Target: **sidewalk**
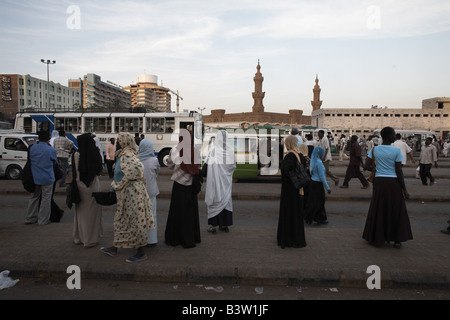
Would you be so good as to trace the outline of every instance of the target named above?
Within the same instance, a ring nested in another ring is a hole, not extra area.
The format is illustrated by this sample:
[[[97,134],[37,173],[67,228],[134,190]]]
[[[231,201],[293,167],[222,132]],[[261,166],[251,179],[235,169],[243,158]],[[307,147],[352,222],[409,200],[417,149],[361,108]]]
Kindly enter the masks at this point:
[[[437,231],[413,231],[414,240],[405,243],[402,249],[398,250],[391,247],[375,248],[368,245],[362,238],[362,229],[337,228],[330,225],[323,227],[305,226],[307,248],[281,250],[276,244],[276,226],[264,227],[256,225],[251,227],[233,226],[231,233],[220,233],[213,236],[201,229],[202,242],[194,248],[169,247],[164,244],[165,219],[158,220],[159,245],[147,249],[148,260],[135,264],[126,263],[125,259],[135,253],[133,249],[121,249],[118,256],[113,258],[100,253],[99,248],[112,244],[113,234],[112,225],[105,225],[103,238],[97,247],[88,249],[72,244],[72,223],[55,223],[47,226],[25,225],[21,222],[0,224],[0,270],[10,270],[12,278],[31,277],[43,278],[50,277],[65,282],[70,275],[65,272],[70,265],[80,266],[82,279],[92,278],[141,281],[156,281],[178,283],[225,283],[229,284],[311,286],[350,287],[366,288],[367,268],[372,265],[380,266],[382,288],[395,287],[407,287],[450,288],[450,237]],[[440,178],[435,185],[426,187],[413,177],[414,168],[404,168],[412,201],[449,201],[450,180],[444,179],[450,173],[448,168],[433,169],[432,173]],[[239,182],[233,184],[233,199],[238,200],[279,200],[281,186],[278,179],[264,179],[265,183]],[[371,189],[362,190],[358,179],[352,179],[349,189],[340,189],[331,184],[332,192],[327,201],[353,200],[370,201]],[[29,196],[24,192],[20,181],[3,180],[0,184],[0,197],[23,194],[25,202]],[[158,178],[162,198],[169,198],[172,186],[170,171],[164,168]],[[346,167],[334,166],[331,171],[340,176],[342,182]],[[101,176],[103,190],[108,190],[111,181],[105,176]],[[56,188],[57,195],[64,194],[64,188]],[[64,207],[66,214],[70,215],[74,212]],[[198,198],[200,202],[204,196],[203,191]],[[442,230],[446,226],[443,220]]]

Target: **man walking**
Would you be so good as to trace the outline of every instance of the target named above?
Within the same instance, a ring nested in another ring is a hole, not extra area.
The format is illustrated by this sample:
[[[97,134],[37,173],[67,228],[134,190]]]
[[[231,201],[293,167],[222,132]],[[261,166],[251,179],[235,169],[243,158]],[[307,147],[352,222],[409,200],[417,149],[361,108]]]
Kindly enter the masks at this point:
[[[406,165],[407,159],[408,158],[410,159],[412,164],[415,164],[415,161],[413,157],[413,151],[402,139],[402,135],[397,133],[396,136],[396,140],[392,145],[400,149],[403,157],[402,166]]]
[[[432,144],[432,137],[427,137],[425,143],[421,150],[419,165],[420,163],[420,175],[423,185],[427,185],[427,178],[431,179],[430,180],[430,185],[433,185],[435,181],[434,177],[431,174],[431,169],[433,162],[436,168],[438,167],[437,160],[437,152],[436,148]]]
[[[360,180],[363,189],[369,188],[369,183],[361,172],[360,167],[362,164],[362,152],[361,147],[358,142],[358,137],[354,135],[351,138],[351,142],[350,159],[343,185],[339,188],[349,188],[349,181],[355,176]]]
[[[325,151],[322,161],[324,165],[326,172],[326,173],[335,183],[336,187],[339,183],[339,178],[333,174],[329,171],[329,164],[332,159],[331,151],[329,142],[328,138],[324,136],[324,130],[319,130],[318,134],[319,140],[318,146],[323,148]]]
[[[66,137],[65,132],[62,128],[59,132],[59,137],[55,138],[53,146],[56,150],[57,158],[59,164],[62,170],[63,174],[62,178],[59,181],[59,187],[65,187],[65,183],[67,172],[69,166],[69,162],[68,160],[73,147],[74,143]]]
[[[56,150],[49,145],[50,135],[48,131],[41,131],[39,134],[39,141],[30,148],[30,154],[31,170],[33,175],[33,179],[36,186],[35,191],[31,198],[29,199],[26,219],[24,224],[32,224],[37,223],[40,225],[45,225],[50,223],[51,207],[51,202],[53,191],[53,184],[55,181],[54,167],[57,162]]]

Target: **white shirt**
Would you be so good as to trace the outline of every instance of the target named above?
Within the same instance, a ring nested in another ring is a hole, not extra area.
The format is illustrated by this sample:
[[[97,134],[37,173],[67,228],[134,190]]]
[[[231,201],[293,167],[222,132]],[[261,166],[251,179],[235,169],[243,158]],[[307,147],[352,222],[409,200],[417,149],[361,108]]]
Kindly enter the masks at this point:
[[[405,142],[400,139],[401,140],[397,140],[391,145],[398,148],[401,150],[401,151],[403,158],[402,164],[405,165],[407,160],[407,154],[409,154],[412,150]]]
[[[325,150],[326,156],[324,160],[325,161],[331,161],[332,159],[331,151],[330,148],[328,138],[324,136],[322,139],[319,139],[318,146],[323,148]],[[328,153],[327,151],[328,149]]]

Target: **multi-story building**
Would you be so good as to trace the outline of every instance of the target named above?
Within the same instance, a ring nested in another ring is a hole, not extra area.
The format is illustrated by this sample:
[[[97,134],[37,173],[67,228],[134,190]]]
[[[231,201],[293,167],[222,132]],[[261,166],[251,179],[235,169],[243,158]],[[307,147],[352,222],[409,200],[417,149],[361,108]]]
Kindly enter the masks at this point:
[[[111,82],[103,82],[100,76],[93,74],[87,74],[81,79],[73,79],[69,80],[69,87],[74,88],[80,88],[82,91],[82,100],[81,104],[84,109],[91,109],[100,110],[102,109],[110,111],[119,111],[118,108],[122,110],[129,109],[131,106],[131,102],[130,93],[119,86]]]
[[[29,75],[9,74],[1,74],[0,79],[2,94],[0,102],[0,110],[7,118],[14,118],[15,113],[27,110],[44,111],[53,111],[57,112],[66,111],[74,111],[81,102],[81,93],[79,89],[64,86],[58,83],[50,82],[33,77]]]
[[[171,96],[169,92],[169,89],[158,85],[158,77],[154,75],[146,74],[142,74],[137,76],[137,84],[132,84],[124,89],[129,91],[131,95],[131,108],[139,107],[143,107],[148,110],[152,110],[158,112],[171,112]]]
[[[422,101],[422,109],[416,108],[391,108],[374,106],[370,108],[327,108],[314,110],[312,113],[312,126],[321,127],[333,129],[337,133],[371,134],[374,130],[389,126],[399,130],[427,130],[435,132],[436,135],[446,137],[450,131],[450,98],[430,98]]]

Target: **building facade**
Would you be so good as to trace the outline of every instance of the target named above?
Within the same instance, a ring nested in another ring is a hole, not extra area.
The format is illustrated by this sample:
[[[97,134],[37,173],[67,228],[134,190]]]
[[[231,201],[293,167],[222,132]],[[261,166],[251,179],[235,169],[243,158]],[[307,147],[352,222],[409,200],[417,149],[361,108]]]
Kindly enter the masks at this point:
[[[74,88],[80,88],[82,91],[82,100],[81,104],[83,109],[88,110],[106,110],[111,111],[117,109],[124,109],[122,110],[130,109],[131,105],[131,97],[130,93],[119,86],[110,82],[105,82],[101,80],[101,77],[95,74],[87,74],[81,79],[73,79],[69,80],[69,87]]]
[[[314,110],[312,113],[312,121],[311,125],[318,127],[324,127],[333,129],[335,133],[344,133],[371,134],[374,130],[389,126],[399,130],[427,130],[435,132],[437,136],[441,136],[446,137],[450,131],[450,98],[430,98],[422,101],[422,109],[416,108],[398,108],[398,109],[374,107],[366,109],[364,108],[329,108]]]
[[[2,96],[0,102],[0,111],[8,118],[13,119],[16,113],[29,110],[42,111],[50,111],[59,112],[76,110],[77,106],[81,103],[81,93],[79,89],[69,87],[50,81],[38,79],[29,75],[9,74],[1,74],[0,77]]]
[[[143,107],[149,110],[157,112],[171,112],[171,96],[169,92],[169,89],[158,85],[158,76],[146,74],[142,74],[137,76],[137,84],[133,84],[129,86],[124,88],[126,91],[130,92],[131,98],[131,108],[139,107]]]

